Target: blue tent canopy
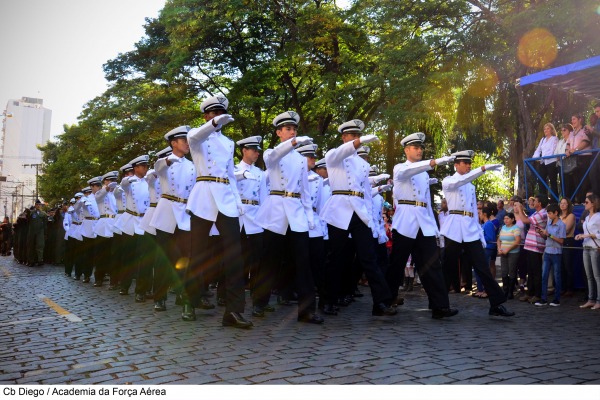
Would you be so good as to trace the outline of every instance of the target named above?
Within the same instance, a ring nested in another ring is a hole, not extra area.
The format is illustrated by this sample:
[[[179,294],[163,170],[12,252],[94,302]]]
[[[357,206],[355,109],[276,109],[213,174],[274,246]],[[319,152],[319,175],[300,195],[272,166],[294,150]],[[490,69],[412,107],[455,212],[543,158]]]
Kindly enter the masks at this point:
[[[596,56],[591,58],[566,65],[542,71],[522,77],[516,80],[518,85],[523,86],[530,84],[537,84],[554,87],[564,90],[569,90],[576,94],[582,95],[589,98],[600,100],[600,56]]]

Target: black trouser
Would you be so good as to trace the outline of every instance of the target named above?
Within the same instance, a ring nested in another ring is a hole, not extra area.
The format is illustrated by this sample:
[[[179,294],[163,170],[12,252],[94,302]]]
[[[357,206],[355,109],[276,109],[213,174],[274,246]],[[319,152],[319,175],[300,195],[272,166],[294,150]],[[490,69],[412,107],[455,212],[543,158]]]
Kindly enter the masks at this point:
[[[229,217],[219,212],[214,223],[218,229],[224,250],[222,259],[226,293],[226,312],[243,312],[245,303],[244,295],[243,268],[239,229],[239,217]],[[193,307],[198,306],[205,291],[204,273],[213,261],[210,256],[212,250],[209,245],[208,238],[213,222],[203,219],[191,214],[191,262],[187,270],[185,281],[185,290],[188,300]]]
[[[83,252],[84,248],[83,240],[79,240],[72,238],[69,240],[74,242],[71,244],[73,251],[73,259],[74,265],[75,277],[80,277],[83,273],[83,266],[85,261],[85,257]]]
[[[94,273],[94,277],[95,283],[102,283],[105,275],[109,273],[113,269],[112,265],[116,256],[112,253],[113,247],[112,243],[114,238],[110,237],[97,236],[95,240],[96,256],[96,267]]]
[[[124,263],[122,274],[121,288],[127,291],[130,287],[134,276],[136,280],[135,293],[140,295],[144,295],[151,289],[152,281],[152,261],[149,255],[151,253],[150,249],[152,245],[152,240],[148,234],[139,235],[137,234],[132,235],[123,234],[124,241],[123,248],[129,250],[123,254],[128,259]]]
[[[528,295],[537,297],[541,298],[542,286],[542,267],[543,253],[534,252],[530,250],[523,250],[526,252],[527,266],[527,271],[528,275],[527,280]]]
[[[585,155],[581,154],[576,156],[577,158],[577,166],[573,173],[574,185],[574,189],[580,184],[579,190],[575,194],[574,198],[574,202],[579,203],[583,203],[585,197],[585,193],[589,191],[591,187],[591,181],[590,177],[593,173],[593,169],[590,170],[586,177],[586,173],[592,161],[593,156]],[[594,179],[598,179],[598,177],[594,177]]]
[[[574,254],[575,250],[567,247],[574,247],[575,241],[573,237],[569,237],[564,239],[563,245],[561,265],[561,275],[562,283],[561,287],[568,292],[573,292],[574,288],[574,275],[572,262],[572,258]]]
[[[341,293],[339,280],[344,268],[344,250],[349,233],[356,247],[356,254],[368,280],[371,291],[374,304],[383,303],[390,306],[392,300],[392,296],[389,289],[382,271],[377,264],[377,258],[371,229],[354,213],[352,217],[347,230],[341,229],[328,224],[330,251],[328,257],[328,263],[329,269],[326,274],[326,285],[327,303],[332,304],[339,298]]]
[[[556,161],[549,164],[542,163],[538,165],[538,171],[544,183],[540,183],[539,187],[540,187],[539,193],[548,196],[548,190],[544,184],[549,181],[549,186],[550,188],[556,196],[559,196],[558,186],[557,179],[557,170]]]
[[[503,291],[499,286],[495,279],[492,275],[490,270],[488,258],[486,256],[485,251],[480,240],[469,242],[464,242],[460,243],[446,237],[445,240],[445,263],[456,269],[461,250],[463,250],[468,260],[469,265],[473,267],[479,276],[486,290],[491,307],[497,306],[505,302],[506,298]]]
[[[112,268],[108,272],[110,276],[110,286],[118,286],[122,279],[123,270],[126,263],[125,259],[127,258],[128,252],[125,251],[124,243],[127,242],[127,235],[123,233],[119,234],[115,233],[112,239],[112,248],[111,252],[114,256],[114,259],[110,267]]]
[[[283,268],[284,273],[280,275],[285,281],[281,281],[279,289],[284,292],[295,285],[298,296],[298,316],[306,315],[315,311],[315,299],[314,283],[311,271],[310,258],[310,244],[308,232],[295,232],[288,228],[286,235],[281,235],[268,230],[264,230],[264,251],[257,277],[253,298],[256,305],[265,307],[268,303],[271,291],[275,284],[274,280],[278,271]],[[291,260],[284,261],[285,255],[291,255]]]
[[[177,294],[182,294],[185,274],[190,262],[191,240],[190,231],[180,230],[177,226],[173,234],[156,229],[156,239],[160,249],[157,255],[157,262],[155,266],[154,277],[154,295],[155,300],[163,300],[167,299],[168,287],[171,286]]]
[[[81,255],[80,259],[82,264],[81,267],[81,272],[85,278],[90,278],[92,274],[94,268],[96,264],[96,242],[95,238],[90,238],[83,236],[82,246],[81,251]]]
[[[449,308],[449,300],[439,255],[439,250],[435,236],[424,236],[420,228],[415,239],[400,234],[395,230],[392,231],[392,259],[390,267],[387,274],[387,280],[390,291],[393,295],[397,295],[406,264],[410,255],[412,254],[412,259],[422,284],[429,298],[431,308],[436,309]]]
[[[247,234],[244,227],[240,233],[242,253],[244,264],[244,280],[245,284],[249,284],[251,291],[254,285],[255,279],[254,276],[260,262],[261,256],[263,252],[263,233]]]
[[[71,276],[73,269],[74,265],[75,247],[75,243],[77,240],[71,237],[67,238],[69,239],[64,239],[64,246],[65,250],[64,257],[64,267],[65,274]]]
[[[326,257],[325,250],[325,245],[323,237],[315,237],[309,239],[311,273],[313,278],[314,285],[316,288],[320,298],[325,295],[324,284],[324,279],[325,257]]]

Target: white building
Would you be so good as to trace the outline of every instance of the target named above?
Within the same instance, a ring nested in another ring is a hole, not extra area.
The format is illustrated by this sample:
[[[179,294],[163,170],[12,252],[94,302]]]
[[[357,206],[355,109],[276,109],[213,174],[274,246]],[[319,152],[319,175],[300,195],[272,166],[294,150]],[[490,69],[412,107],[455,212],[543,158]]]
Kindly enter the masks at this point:
[[[30,166],[43,163],[41,152],[37,149],[37,145],[43,145],[50,139],[51,117],[52,111],[43,107],[43,99],[24,97],[20,99],[12,99],[8,101],[4,115],[4,123],[2,133],[2,141],[0,145],[0,176],[6,177],[6,183],[1,181],[0,203],[4,205],[6,196],[10,204],[12,200],[11,194],[18,190],[19,200],[24,199],[25,206],[33,203],[36,189],[36,168]],[[18,187],[22,183],[24,187]]]

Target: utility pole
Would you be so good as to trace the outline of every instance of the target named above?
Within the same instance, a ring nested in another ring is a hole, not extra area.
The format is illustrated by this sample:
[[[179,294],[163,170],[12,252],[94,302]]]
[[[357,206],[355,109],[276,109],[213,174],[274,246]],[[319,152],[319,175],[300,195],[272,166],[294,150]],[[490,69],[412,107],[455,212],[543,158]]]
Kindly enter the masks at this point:
[[[35,197],[34,201],[38,199],[39,194],[38,189],[38,183],[39,167],[43,166],[42,165],[41,163],[37,163],[35,164],[24,164],[21,166],[26,167],[30,167],[35,168],[36,172],[36,181],[35,179],[36,186],[35,193]]]

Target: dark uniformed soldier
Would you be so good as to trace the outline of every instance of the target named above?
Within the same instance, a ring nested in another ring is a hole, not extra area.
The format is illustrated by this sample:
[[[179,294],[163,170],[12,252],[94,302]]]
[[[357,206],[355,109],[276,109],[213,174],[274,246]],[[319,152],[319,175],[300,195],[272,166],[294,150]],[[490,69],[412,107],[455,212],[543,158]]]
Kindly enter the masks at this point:
[[[42,209],[42,203],[38,198],[35,203],[35,207],[30,213],[29,217],[27,246],[29,251],[28,266],[33,266],[37,265],[40,266],[44,264],[43,258],[44,252],[45,237],[46,233],[48,218],[47,214]]]

